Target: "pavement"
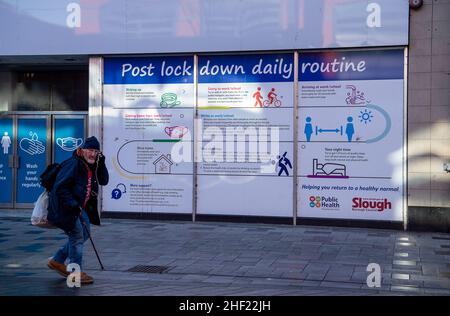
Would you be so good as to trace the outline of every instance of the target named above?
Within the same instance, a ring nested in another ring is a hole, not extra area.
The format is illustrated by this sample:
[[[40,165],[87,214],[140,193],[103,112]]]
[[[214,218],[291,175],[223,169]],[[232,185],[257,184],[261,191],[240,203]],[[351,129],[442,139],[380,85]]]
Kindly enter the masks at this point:
[[[79,295],[94,296],[138,296],[258,296],[349,295],[353,296],[392,295],[450,295],[450,234],[379,229],[283,225],[277,224],[256,224],[240,223],[103,219],[101,227],[92,226],[92,235],[105,269],[101,270],[89,240],[85,245],[84,262],[86,272],[95,278],[94,284],[73,288],[67,287],[65,279],[46,267],[47,260],[66,240],[64,233],[57,229],[44,229],[32,226],[29,219],[31,211],[0,210],[0,296],[46,295],[69,296]],[[368,287],[367,279],[374,270],[366,271],[370,263],[377,263],[381,270],[381,287]]]

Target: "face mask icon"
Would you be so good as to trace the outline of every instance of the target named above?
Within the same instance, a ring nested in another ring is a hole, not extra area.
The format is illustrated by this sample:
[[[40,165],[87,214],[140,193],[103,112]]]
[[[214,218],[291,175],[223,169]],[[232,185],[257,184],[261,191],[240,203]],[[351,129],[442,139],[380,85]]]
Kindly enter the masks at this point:
[[[187,134],[188,130],[188,128],[183,126],[175,126],[171,127],[166,127],[165,129],[165,133],[170,137],[173,139],[180,139],[185,135]]]
[[[177,95],[174,93],[164,93],[161,97],[161,99],[160,106],[164,108],[176,106],[180,104],[181,104],[181,102],[177,100]]]
[[[66,151],[73,151],[77,149],[83,143],[83,139],[81,138],[66,137],[64,138],[57,138],[57,145],[62,149]]]

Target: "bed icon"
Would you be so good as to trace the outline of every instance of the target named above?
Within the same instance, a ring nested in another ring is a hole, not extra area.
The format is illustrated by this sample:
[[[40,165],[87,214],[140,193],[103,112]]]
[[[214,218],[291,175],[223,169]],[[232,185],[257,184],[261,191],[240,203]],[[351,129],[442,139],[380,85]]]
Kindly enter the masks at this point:
[[[313,174],[306,177],[311,178],[349,178],[346,173],[346,167],[344,164],[332,163],[327,163],[323,164],[318,162],[317,158],[313,159]]]

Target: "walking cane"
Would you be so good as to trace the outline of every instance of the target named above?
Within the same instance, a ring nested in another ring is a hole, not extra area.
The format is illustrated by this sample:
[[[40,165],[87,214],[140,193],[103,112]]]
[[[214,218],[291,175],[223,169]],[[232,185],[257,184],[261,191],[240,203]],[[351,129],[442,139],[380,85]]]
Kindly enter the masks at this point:
[[[86,226],[85,222],[80,215],[80,218],[81,222],[85,229],[87,233],[94,250],[101,267],[101,270],[104,270],[104,267],[101,261],[99,256],[92,239],[89,231]]]

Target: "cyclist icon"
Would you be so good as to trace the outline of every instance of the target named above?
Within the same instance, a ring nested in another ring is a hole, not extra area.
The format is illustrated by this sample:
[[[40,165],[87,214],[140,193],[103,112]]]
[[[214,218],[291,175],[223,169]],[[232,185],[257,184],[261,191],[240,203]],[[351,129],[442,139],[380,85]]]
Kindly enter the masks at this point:
[[[268,94],[268,99],[270,100],[265,100],[263,103],[263,105],[266,107],[270,107],[268,106],[273,105],[276,107],[280,107],[281,105],[281,101],[277,99],[277,95],[275,92],[275,88],[272,88],[270,92]]]

